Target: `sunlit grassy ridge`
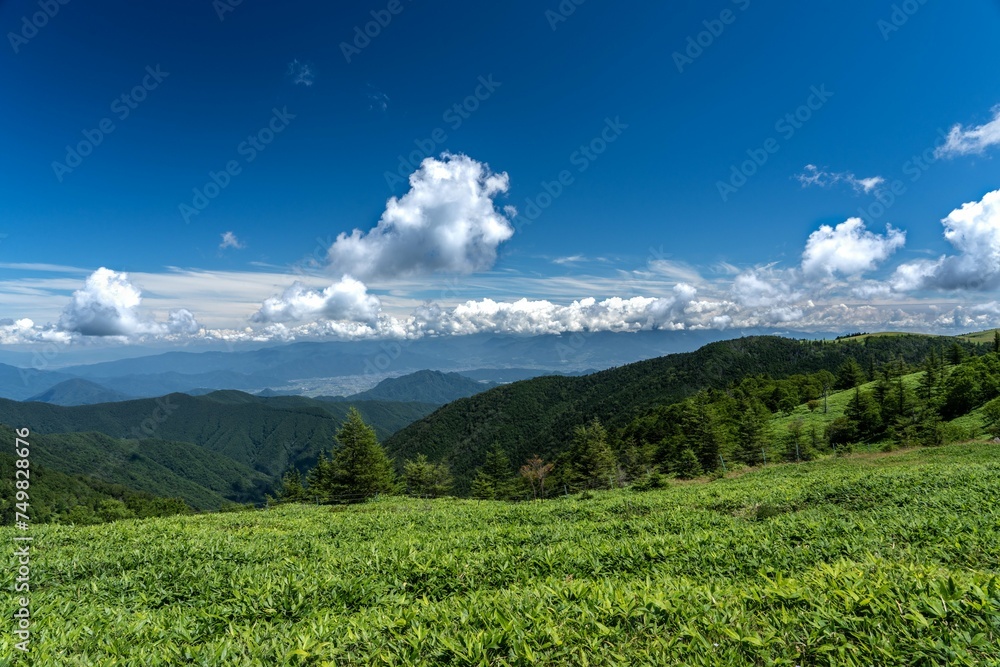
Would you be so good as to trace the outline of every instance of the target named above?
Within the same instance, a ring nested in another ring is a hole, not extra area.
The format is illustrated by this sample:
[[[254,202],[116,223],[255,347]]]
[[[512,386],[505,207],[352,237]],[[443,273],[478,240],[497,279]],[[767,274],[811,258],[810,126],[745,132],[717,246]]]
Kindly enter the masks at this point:
[[[980,343],[991,343],[994,339],[996,329],[991,329],[983,331],[971,333],[958,336],[955,337],[971,342]]]
[[[814,426],[818,435],[821,439],[827,425],[845,414],[848,404],[855,395],[855,388],[841,391],[831,392],[826,399],[826,409],[824,413],[824,399],[819,399],[819,407],[811,411],[807,404],[798,405],[790,414],[777,416],[771,421],[772,435],[777,441],[787,433],[790,425],[795,422],[800,422],[807,441]],[[983,433],[982,407],[981,407],[946,423],[951,425],[951,431],[961,439],[979,438]],[[920,380],[925,373],[921,371],[903,376],[902,381],[907,388],[915,393],[918,389]],[[875,443],[854,445],[854,449],[861,451],[876,451],[889,441]],[[868,382],[857,389],[862,392],[872,392],[877,382]]]
[[[773,466],[709,483],[686,483],[646,494],[623,490],[530,503],[389,499],[349,508],[286,506],[265,511],[121,522],[90,527],[36,526],[32,567],[33,665],[182,665],[413,664],[436,665],[576,664],[971,665],[1000,664],[1000,447],[979,444]],[[12,656],[12,637],[0,636],[0,659]]]

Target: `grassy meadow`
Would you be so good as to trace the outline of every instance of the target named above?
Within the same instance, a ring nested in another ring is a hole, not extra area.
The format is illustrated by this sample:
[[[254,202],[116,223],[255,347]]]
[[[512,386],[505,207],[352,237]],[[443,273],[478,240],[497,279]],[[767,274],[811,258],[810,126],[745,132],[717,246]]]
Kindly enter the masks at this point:
[[[274,665],[968,665],[1000,664],[1000,446],[982,443],[843,457],[749,469],[715,481],[676,482],[657,491],[615,490],[528,503],[390,498],[348,507],[289,505],[266,510],[128,521],[85,527],[33,526],[32,589],[33,638],[28,663],[35,666]],[[7,632],[0,639],[0,659],[12,659],[14,638]],[[2,528],[8,544],[15,530]]]

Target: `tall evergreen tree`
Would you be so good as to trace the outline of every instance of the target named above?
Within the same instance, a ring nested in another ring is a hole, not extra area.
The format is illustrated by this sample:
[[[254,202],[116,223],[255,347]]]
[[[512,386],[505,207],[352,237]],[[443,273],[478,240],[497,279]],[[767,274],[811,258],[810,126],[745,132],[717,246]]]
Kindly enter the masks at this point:
[[[993,343],[992,347],[994,354],[1000,354],[1000,329],[996,329],[994,333]]]
[[[575,427],[570,457],[574,474],[572,481],[574,487],[587,489],[604,488],[614,485],[617,475],[617,463],[613,452],[608,442],[607,432],[596,418],[590,424]]]
[[[382,494],[392,493],[395,489],[395,474],[391,460],[378,442],[374,430],[364,422],[359,412],[352,407],[336,437],[339,448],[335,450],[331,464],[333,493],[351,501],[360,501]]]
[[[710,405],[710,398],[706,393],[702,393],[683,404],[680,422],[686,448],[681,449],[691,449],[696,455],[703,470],[712,470],[717,467],[722,437],[718,420]]]
[[[742,462],[752,465],[763,461],[763,450],[768,440],[771,415],[760,400],[752,397],[740,401],[738,408],[738,415],[736,423],[736,455]]]
[[[334,476],[332,463],[326,456],[324,452],[320,452],[317,459],[315,466],[306,473],[307,497],[315,499],[329,499],[334,493]]]
[[[277,492],[276,498],[280,501],[285,502],[298,502],[306,499],[306,492],[302,484],[302,478],[298,469],[293,467],[284,474],[281,481],[281,485]]]
[[[481,499],[511,500],[523,496],[507,454],[499,445],[495,444],[487,454],[484,464],[478,469],[470,490],[472,496]]]
[[[835,388],[840,390],[853,388],[865,383],[866,379],[864,371],[858,362],[853,358],[849,358],[841,367],[838,372]]]
[[[949,351],[949,363],[953,365],[959,365],[967,358],[967,354],[964,348],[956,341],[952,345]]]
[[[855,394],[846,406],[845,415],[856,427],[859,437],[863,440],[871,440],[882,433],[883,427],[881,412],[872,395],[868,392],[862,392],[859,388],[855,388]]]
[[[919,386],[919,391],[920,397],[925,405],[930,405],[935,398],[941,377],[941,371],[939,358],[933,349],[922,365],[923,374],[920,379]]]

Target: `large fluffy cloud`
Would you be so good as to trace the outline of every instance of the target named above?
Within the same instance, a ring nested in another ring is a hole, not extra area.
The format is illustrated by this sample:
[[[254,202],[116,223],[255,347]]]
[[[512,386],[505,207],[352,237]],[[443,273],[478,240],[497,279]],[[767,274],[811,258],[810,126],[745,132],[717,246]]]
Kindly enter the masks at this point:
[[[828,225],[823,225],[809,236],[802,258],[802,271],[807,278],[833,278],[837,273],[849,276],[870,271],[904,245],[906,234],[888,225],[884,236],[867,231],[861,218],[851,218],[833,228]]]
[[[376,296],[368,294],[365,284],[349,276],[344,276],[340,281],[320,291],[307,288],[299,282],[295,282],[279,296],[266,299],[259,310],[251,316],[251,321],[262,323],[274,323],[304,321],[321,319],[360,322],[374,322],[378,317],[381,307],[380,301]]]
[[[982,125],[967,128],[959,124],[952,127],[944,144],[937,149],[936,153],[937,157],[951,157],[970,154],[981,154],[988,148],[995,145],[1000,145],[1000,104],[992,110],[994,114],[993,119]]]
[[[927,289],[952,290],[989,290],[1000,286],[1000,189],[986,194],[980,201],[967,203],[950,213],[942,222],[945,228],[944,236],[959,254],[942,256],[935,260],[921,260],[900,265],[893,276],[892,284],[895,289],[903,291]]]
[[[97,337],[181,334],[194,334],[200,328],[192,313],[184,309],[170,312],[167,324],[161,324],[140,312],[141,291],[129,281],[128,275],[102,267],[91,274],[86,280],[83,288],[74,292],[70,303],[64,308],[56,329],[66,333]]]
[[[338,273],[351,275],[364,280],[410,276],[441,272],[465,274],[488,269],[495,263],[499,244],[509,239],[514,231],[507,218],[495,206],[494,197],[508,191],[509,181],[507,173],[493,173],[487,165],[464,155],[444,154],[441,159],[427,158],[409,178],[410,190],[402,197],[390,199],[376,227],[366,233],[356,229],[349,235],[341,233],[329,249],[328,256],[332,269]]]
[[[699,311],[699,305],[694,301],[695,289],[689,285],[677,284],[669,296],[659,298],[643,297],[622,298],[614,297],[599,301],[591,297],[578,300],[564,307],[545,300],[522,299],[515,302],[499,302],[489,299],[465,302],[451,309],[445,309],[435,305],[419,308],[408,323],[409,332],[417,335],[436,334],[470,334],[483,332],[534,335],[586,331],[632,331],[656,329],[685,329],[690,323],[688,310]]]
[[[745,326],[754,326],[792,322],[800,320],[804,314],[802,308],[795,304],[803,299],[802,293],[791,289],[796,277],[792,271],[777,271],[768,266],[744,272],[735,278],[729,291],[735,304],[738,321],[743,322]]]

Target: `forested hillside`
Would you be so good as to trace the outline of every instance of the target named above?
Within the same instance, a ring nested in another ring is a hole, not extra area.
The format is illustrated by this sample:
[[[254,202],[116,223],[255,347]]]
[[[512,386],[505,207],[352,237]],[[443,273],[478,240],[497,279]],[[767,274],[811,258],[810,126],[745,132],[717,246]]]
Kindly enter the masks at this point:
[[[27,493],[32,521],[39,523],[57,521],[86,524],[135,517],[144,518],[190,512],[193,508],[182,499],[168,494],[158,495],[137,490],[108,480],[115,476],[92,476],[81,474],[68,474],[44,465],[40,460],[52,460],[46,455],[51,448],[52,441],[31,438],[32,443],[42,446],[32,454],[39,454],[37,462],[33,460],[30,469],[30,489]],[[10,525],[14,519],[16,497],[13,446],[16,434],[10,429],[0,424],[0,440],[11,444],[11,451],[0,453],[0,517],[5,525]],[[209,506],[220,507],[223,499],[216,498]]]
[[[32,435],[32,469],[45,470],[32,485],[33,493],[41,493],[41,507],[34,515],[38,521],[53,519],[89,522],[108,516],[149,514],[149,497],[167,508],[155,511],[174,513],[182,509],[217,509],[228,503],[262,503],[288,468],[309,469],[320,453],[333,447],[333,436],[353,404],[382,438],[435,408],[430,404],[365,401],[354,403],[327,403],[297,396],[262,398],[235,391],[220,391],[197,397],[175,394],[159,398],[72,407],[0,400],[0,434],[13,443],[12,431],[2,425],[30,428]],[[4,485],[0,498],[7,507],[13,496],[13,488]],[[112,500],[130,503],[128,513],[112,503],[100,504]],[[6,459],[0,461],[9,470]]]
[[[729,391],[745,379],[758,376],[777,379],[822,372],[833,375],[850,360],[864,376],[873,375],[887,362],[917,364],[956,345],[966,356],[981,353],[990,347],[941,337],[904,335],[872,336],[860,340],[824,341],[800,341],[778,337],[750,337],[709,344],[695,352],[671,355],[579,377],[544,377],[518,382],[449,404],[391,436],[384,444],[397,463],[423,454],[433,461],[446,461],[455,477],[457,490],[468,491],[477,468],[485,463],[488,451],[497,447],[513,462],[519,464],[535,453],[546,459],[556,459],[572,448],[575,429],[596,420],[618,437],[618,449],[648,449],[649,444],[634,421],[704,390]],[[823,391],[822,383],[811,392],[798,391],[787,399],[802,402]],[[653,463],[648,452],[629,454],[639,457],[636,468]]]
[[[301,397],[257,397],[237,391],[221,391],[198,397],[175,393],[158,399],[144,399],[97,405],[68,407],[39,403],[23,403],[0,399],[0,423],[11,425],[29,425],[33,433],[44,434],[83,432],[99,432],[115,438],[150,439],[191,443],[276,479],[291,466],[307,467],[320,452],[331,447],[333,435],[353,404],[382,439],[434,408],[428,404],[379,402],[329,403]]]

